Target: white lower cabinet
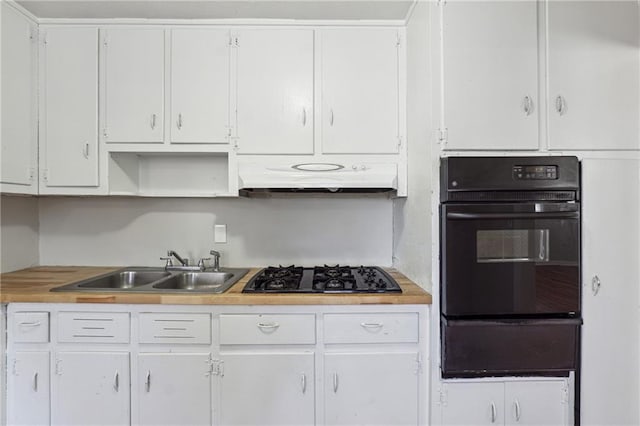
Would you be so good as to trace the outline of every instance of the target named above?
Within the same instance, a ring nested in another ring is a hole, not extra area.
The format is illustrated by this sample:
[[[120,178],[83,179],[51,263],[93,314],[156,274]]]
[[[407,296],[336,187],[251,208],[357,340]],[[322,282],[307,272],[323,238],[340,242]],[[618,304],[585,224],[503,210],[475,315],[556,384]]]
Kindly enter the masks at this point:
[[[325,424],[330,425],[417,425],[419,421],[419,358],[418,352],[395,353],[377,352],[375,353],[329,353],[324,356],[324,378]]]
[[[225,426],[238,425],[313,425],[315,416],[314,408],[315,402],[314,381],[314,354],[310,352],[282,353],[263,352],[257,353],[245,353],[223,354],[221,357],[224,363],[224,374],[221,378],[220,407],[220,424]],[[250,409],[245,408],[250,403]]]
[[[50,353],[44,351],[28,352],[17,352],[9,358],[8,391],[8,412],[7,421],[9,425],[44,425],[50,423],[50,388],[49,383]]]
[[[191,425],[242,426],[259,425],[427,425],[429,420],[428,361],[428,309],[426,305],[307,306],[192,306],[17,303],[8,305],[7,350],[9,355],[8,406],[9,425]]]
[[[568,389],[568,380],[564,379],[554,380],[494,382],[463,382],[443,384],[440,397],[442,425],[493,425],[562,426],[570,424]]]
[[[136,385],[138,400],[138,425],[210,425],[212,421],[211,364],[211,353],[145,353],[138,355],[138,363]]]
[[[125,425],[130,423],[130,417],[129,352],[58,352],[55,356],[55,369],[53,377],[52,410],[52,416],[53,424],[62,426],[99,424],[110,425]]]

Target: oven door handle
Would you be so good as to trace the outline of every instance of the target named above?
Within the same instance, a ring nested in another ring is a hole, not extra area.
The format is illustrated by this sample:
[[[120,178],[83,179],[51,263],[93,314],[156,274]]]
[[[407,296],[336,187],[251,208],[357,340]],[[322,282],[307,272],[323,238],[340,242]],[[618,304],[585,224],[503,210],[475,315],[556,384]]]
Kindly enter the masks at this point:
[[[446,219],[459,220],[470,220],[493,219],[579,219],[579,212],[553,212],[509,213],[470,213],[450,212],[446,214]]]

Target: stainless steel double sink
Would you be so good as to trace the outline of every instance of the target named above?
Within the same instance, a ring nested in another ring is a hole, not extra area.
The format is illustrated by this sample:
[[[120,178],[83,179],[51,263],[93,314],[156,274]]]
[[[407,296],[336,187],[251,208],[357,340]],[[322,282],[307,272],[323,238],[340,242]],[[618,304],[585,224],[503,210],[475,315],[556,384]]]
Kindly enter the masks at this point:
[[[167,292],[172,293],[221,293],[227,290],[247,273],[249,269],[221,268],[217,271],[212,270],[194,271],[168,271],[162,268],[140,267],[128,267],[113,272],[52,289],[50,291],[81,291],[118,292],[157,293]]]

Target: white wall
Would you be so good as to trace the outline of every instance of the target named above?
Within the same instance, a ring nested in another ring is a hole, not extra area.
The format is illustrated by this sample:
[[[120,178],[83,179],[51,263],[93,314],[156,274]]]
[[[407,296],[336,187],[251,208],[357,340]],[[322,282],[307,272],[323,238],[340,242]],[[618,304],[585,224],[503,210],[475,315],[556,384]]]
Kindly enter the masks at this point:
[[[394,200],[394,266],[415,282],[427,289],[431,289],[431,194],[430,190],[431,172],[431,153],[430,149],[431,137],[430,81],[429,46],[429,9],[427,1],[419,1],[414,9],[407,26],[407,63],[408,159],[408,198]]]
[[[38,220],[38,199],[30,197],[8,196],[3,195],[0,199],[0,272],[7,272],[32,266],[39,265],[38,234],[39,227]]]
[[[40,264],[45,265],[163,265],[158,257],[165,256],[168,249],[173,249],[185,257],[196,260],[214,249],[222,252],[221,266],[255,266],[299,264],[305,266],[320,264],[366,264],[390,266],[392,258],[392,201],[386,198],[348,197],[339,196],[334,198],[318,197],[255,199],[163,199],[137,198],[40,198]],[[227,224],[228,244],[213,244],[213,224]]]

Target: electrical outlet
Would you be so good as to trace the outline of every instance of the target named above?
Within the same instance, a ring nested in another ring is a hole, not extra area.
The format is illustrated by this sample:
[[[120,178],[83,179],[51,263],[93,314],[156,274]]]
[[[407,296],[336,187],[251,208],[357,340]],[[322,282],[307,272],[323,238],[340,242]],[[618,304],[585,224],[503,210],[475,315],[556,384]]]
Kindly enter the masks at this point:
[[[227,243],[227,232],[226,225],[214,225],[214,242],[217,243]]]

